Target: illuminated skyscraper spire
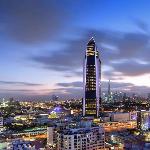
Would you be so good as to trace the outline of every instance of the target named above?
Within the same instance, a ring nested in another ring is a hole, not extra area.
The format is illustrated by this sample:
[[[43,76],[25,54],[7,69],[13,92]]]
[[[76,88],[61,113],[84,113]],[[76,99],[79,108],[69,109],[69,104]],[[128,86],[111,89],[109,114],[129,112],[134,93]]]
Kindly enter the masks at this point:
[[[85,56],[85,60],[83,70],[84,71],[83,74],[84,91],[83,106],[83,116],[89,116],[98,117],[99,115],[100,104],[101,94],[101,89],[100,85],[101,77],[101,62],[99,58],[99,52],[98,52],[93,36],[89,41],[87,45],[86,53]]]
[[[91,45],[94,44],[95,46],[95,41],[93,37],[89,40],[89,41],[87,45]]]

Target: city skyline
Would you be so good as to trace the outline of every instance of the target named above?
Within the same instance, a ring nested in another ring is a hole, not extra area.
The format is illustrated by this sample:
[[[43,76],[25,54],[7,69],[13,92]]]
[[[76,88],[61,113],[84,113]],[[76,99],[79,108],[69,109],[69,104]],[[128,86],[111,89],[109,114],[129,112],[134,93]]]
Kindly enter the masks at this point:
[[[147,94],[150,90],[150,70],[149,41],[150,43],[149,28],[150,24],[148,11],[150,7],[149,2],[145,3],[138,0],[136,4],[132,1],[122,1],[116,2],[112,0],[106,2],[105,0],[91,2],[91,0],[83,0],[79,2],[64,0],[61,3],[56,0],[40,2],[42,1],[24,1],[20,2],[17,0],[8,3],[8,0],[0,0],[0,33],[0,50],[1,54],[0,65],[1,72],[0,77],[0,97],[14,97],[46,95],[58,94],[62,97],[82,97],[83,93],[82,82],[82,70],[84,51],[86,48],[86,44],[90,37],[94,37],[101,52],[102,66],[102,90],[107,91],[108,80],[111,80],[111,90],[114,91],[137,92],[140,94]],[[79,8],[79,5],[84,6]]]

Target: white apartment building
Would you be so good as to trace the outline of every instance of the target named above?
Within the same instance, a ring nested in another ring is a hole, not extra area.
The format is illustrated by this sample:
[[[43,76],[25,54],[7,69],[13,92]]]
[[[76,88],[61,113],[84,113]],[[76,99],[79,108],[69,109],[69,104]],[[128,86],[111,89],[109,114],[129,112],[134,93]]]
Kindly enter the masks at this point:
[[[104,150],[105,148],[105,133],[103,128],[98,126],[97,127],[83,128],[69,129],[58,132],[57,137],[57,150]]]
[[[47,144],[53,146],[54,144],[54,127],[47,127]]]

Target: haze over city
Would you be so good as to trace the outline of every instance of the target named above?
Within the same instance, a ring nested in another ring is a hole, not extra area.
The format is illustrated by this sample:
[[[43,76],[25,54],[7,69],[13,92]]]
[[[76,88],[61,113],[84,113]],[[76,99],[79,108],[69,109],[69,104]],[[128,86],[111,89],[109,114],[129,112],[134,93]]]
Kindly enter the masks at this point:
[[[82,85],[83,77],[83,62],[87,41],[92,37],[94,37],[99,51],[102,64],[102,92],[108,89],[108,80],[111,80],[111,91],[121,91],[137,93],[143,95],[147,94],[150,90],[150,34],[150,22],[149,18],[150,1],[146,0],[141,1],[139,0],[134,1],[126,0],[121,1],[109,0],[80,0],[82,1],[61,0],[61,2],[57,0],[47,0],[43,1],[39,0],[15,0],[11,1],[7,0],[0,0],[0,50],[0,97],[17,97],[48,96],[55,94],[61,97],[83,97],[83,91]]]

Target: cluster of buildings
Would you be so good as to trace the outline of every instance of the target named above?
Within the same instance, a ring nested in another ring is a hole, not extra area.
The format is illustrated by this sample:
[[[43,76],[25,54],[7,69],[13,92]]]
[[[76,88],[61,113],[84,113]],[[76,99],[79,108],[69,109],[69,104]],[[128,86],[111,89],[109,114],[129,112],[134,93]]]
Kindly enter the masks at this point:
[[[64,150],[68,149],[81,150],[81,149],[86,150],[92,150],[97,149],[95,150],[105,149],[105,133],[103,128],[96,126],[98,127],[85,127],[72,129],[68,129],[58,132],[57,147],[58,150]]]
[[[66,122],[58,123],[54,124],[56,125],[52,125],[48,127],[47,128],[47,144],[54,149],[61,150],[83,150],[81,149],[88,150],[96,150],[105,149],[105,132],[103,127],[101,126],[96,125],[90,120],[88,120],[82,119],[81,122],[73,121],[75,122],[70,122],[64,123]]]
[[[121,93],[112,95],[110,88],[110,80],[108,86],[108,93],[106,98],[102,102],[103,95],[101,95],[101,64],[100,55],[95,42],[92,37],[87,44],[87,48],[85,52],[85,56],[83,74],[83,85],[84,93],[82,101],[77,99],[76,103],[82,107],[78,109],[66,108],[66,102],[59,101],[57,96],[53,95],[53,99],[56,103],[54,104],[43,103],[45,102],[40,103],[20,102],[22,109],[20,115],[15,115],[8,120],[7,118],[0,117],[0,128],[4,128],[5,125],[11,120],[10,124],[17,127],[26,125],[26,129],[18,131],[15,133],[12,131],[7,129],[0,132],[0,136],[6,134],[10,136],[6,137],[12,141],[7,145],[7,149],[15,149],[20,150],[24,149],[31,150],[37,149],[60,150],[127,150],[148,150],[149,147],[148,142],[150,142],[150,110],[140,110],[136,109],[133,111],[116,109],[116,111],[106,111],[103,102],[107,102],[106,106],[114,100],[122,99],[126,100],[126,94]],[[41,143],[45,143],[45,146],[37,148],[36,146],[36,142],[32,142],[39,139],[43,139]],[[2,107],[8,107],[8,103],[3,102]],[[67,106],[70,105],[71,102],[67,102]],[[18,138],[23,140],[13,140]],[[122,103],[118,106],[121,107]],[[142,141],[140,141],[142,137]],[[46,138],[46,142],[44,141]]]

